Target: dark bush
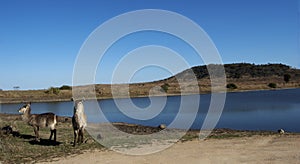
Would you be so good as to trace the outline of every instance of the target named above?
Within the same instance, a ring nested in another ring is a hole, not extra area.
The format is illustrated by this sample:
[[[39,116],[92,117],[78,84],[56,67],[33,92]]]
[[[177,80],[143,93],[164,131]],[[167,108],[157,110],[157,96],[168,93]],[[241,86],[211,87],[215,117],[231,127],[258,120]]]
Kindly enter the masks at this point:
[[[276,83],[270,83],[267,85],[271,88],[276,88],[277,87]]]
[[[72,90],[72,87],[67,85],[64,85],[59,88],[61,90]]]
[[[60,91],[60,89],[58,88],[53,87],[49,88],[49,89],[45,91],[45,93],[50,94],[54,94],[58,95]]]
[[[163,91],[167,92],[169,87],[170,87],[170,85],[166,83],[164,84],[160,87],[164,90]]]
[[[290,80],[291,76],[290,74],[284,74],[284,80],[287,84]]]
[[[237,86],[235,84],[231,83],[229,84],[228,85],[227,83],[226,88],[231,89],[237,89]]]
[[[282,64],[268,64],[258,65],[246,63],[235,63],[233,64],[225,64],[224,67],[227,78],[242,78],[243,76],[248,77],[261,77],[278,76],[282,76],[289,71],[293,75],[299,73],[299,70],[295,69],[291,69],[289,66]],[[207,66],[197,66],[192,68],[193,71],[198,80],[199,79],[205,78],[210,76],[207,67],[214,70],[223,66],[223,65],[211,65],[211,67]],[[216,75],[219,76],[219,74]]]

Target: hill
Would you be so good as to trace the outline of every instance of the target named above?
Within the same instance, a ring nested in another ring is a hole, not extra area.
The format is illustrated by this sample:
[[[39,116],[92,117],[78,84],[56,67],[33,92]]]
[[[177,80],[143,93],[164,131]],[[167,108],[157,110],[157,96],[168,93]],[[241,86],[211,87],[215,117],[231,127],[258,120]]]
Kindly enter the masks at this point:
[[[222,77],[222,71],[218,70],[224,66],[222,65],[216,65],[212,64],[207,66],[197,66],[181,72],[174,76],[158,81],[144,83],[128,84],[116,84],[112,85],[108,84],[99,84],[87,86],[75,86],[73,89],[77,89],[80,88],[80,91],[86,99],[91,98],[95,96],[99,99],[122,97],[141,97],[151,95],[155,96],[164,95],[195,94],[211,92],[211,81],[210,76],[217,78]],[[234,64],[225,64],[224,67],[227,85],[218,86],[220,91],[235,91],[258,90],[272,89],[293,88],[300,88],[300,70],[283,64],[268,64],[258,65],[246,63],[236,63]],[[63,86],[59,88],[52,87],[45,90],[12,91],[0,91],[0,103],[26,102],[29,101],[34,102],[57,101],[69,101],[72,97],[72,87],[67,86]],[[95,90],[95,94],[90,91],[91,86]],[[213,70],[210,75],[207,68]],[[112,86],[114,91],[114,95],[112,95]]]
[[[246,63],[234,63],[236,64],[231,64],[219,65],[213,64],[206,66],[205,65],[192,67],[191,69],[199,81],[200,80],[204,78],[209,78],[209,73],[207,67],[208,67],[213,70],[218,70],[223,68],[220,67],[224,67],[226,78],[231,78],[235,79],[244,78],[255,78],[270,77],[279,76],[277,77],[282,77],[286,74],[290,74],[291,75],[291,79],[296,78],[300,78],[300,70],[298,69],[290,68],[292,67],[282,64],[268,64],[258,65]],[[184,71],[178,74],[167,79],[164,80],[167,81],[173,78],[182,78],[182,79],[187,77],[190,76],[190,70],[184,70]],[[214,74],[217,76],[221,76],[220,72],[219,75]]]

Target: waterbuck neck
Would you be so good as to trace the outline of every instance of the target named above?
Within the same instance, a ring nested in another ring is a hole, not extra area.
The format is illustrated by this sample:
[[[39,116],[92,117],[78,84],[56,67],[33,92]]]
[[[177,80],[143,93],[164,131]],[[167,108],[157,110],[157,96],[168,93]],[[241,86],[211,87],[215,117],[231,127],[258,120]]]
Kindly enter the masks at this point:
[[[84,113],[84,106],[81,104],[83,103],[79,104],[75,104],[77,105],[74,107],[74,113]]]
[[[30,118],[31,114],[31,108],[30,107],[22,114],[22,118],[25,122],[26,121]]]

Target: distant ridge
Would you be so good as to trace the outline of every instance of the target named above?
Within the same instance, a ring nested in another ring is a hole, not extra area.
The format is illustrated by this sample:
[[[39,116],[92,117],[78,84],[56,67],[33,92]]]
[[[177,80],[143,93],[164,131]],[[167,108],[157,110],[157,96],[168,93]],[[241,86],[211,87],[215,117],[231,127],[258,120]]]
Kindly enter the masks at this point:
[[[226,77],[227,78],[232,78],[236,79],[243,78],[253,78],[272,77],[277,76],[281,77],[285,75],[285,74],[289,74],[292,78],[300,78],[300,69],[291,68],[290,66],[282,64],[264,64],[258,65],[246,63],[235,63],[231,64],[227,64],[223,65],[215,64],[207,65],[210,67],[214,69],[218,69],[218,67],[220,67],[224,66]],[[201,65],[203,66],[197,66],[190,68],[192,69],[182,71],[182,72],[176,75],[163,80],[163,81],[167,81],[172,79],[176,77],[177,78],[188,78],[190,73],[190,70],[192,70],[198,80],[200,80],[204,78],[209,78],[209,73],[206,65]]]
[[[228,84],[221,83],[222,85],[218,86],[220,91],[239,91],[262,90],[294,88],[300,88],[300,70],[283,64],[266,64],[258,65],[246,63],[235,63],[233,64],[218,65],[214,64],[206,66],[196,66],[181,72],[171,77],[157,81],[143,83],[127,84],[99,84],[73,87],[69,86],[63,86],[59,88],[52,87],[44,90],[34,90],[20,91],[16,90],[12,91],[0,91],[0,103],[38,102],[63,101],[70,101],[72,96],[72,89],[80,88],[80,91],[86,99],[93,98],[101,99],[114,98],[139,97],[151,96],[170,95],[192,94],[207,93],[211,93],[211,79],[207,67],[215,70],[212,77],[222,77],[222,72],[218,71],[220,67],[225,69],[226,77],[226,83]],[[117,93],[112,96],[112,85]],[[90,86],[94,87],[95,92],[91,92]],[[284,79],[288,76],[288,80]]]

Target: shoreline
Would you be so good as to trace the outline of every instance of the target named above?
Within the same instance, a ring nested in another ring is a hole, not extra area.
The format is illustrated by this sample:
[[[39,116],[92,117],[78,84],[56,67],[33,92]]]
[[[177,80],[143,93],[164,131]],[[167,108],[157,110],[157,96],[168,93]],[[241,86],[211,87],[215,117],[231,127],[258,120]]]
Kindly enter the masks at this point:
[[[255,130],[245,129],[240,129],[228,128],[224,127],[222,128],[215,128],[210,130],[206,129],[191,129],[193,128],[186,130],[187,129],[173,128],[167,128],[170,130],[180,131],[184,130],[185,131],[195,133],[193,132],[199,133],[200,131],[204,132],[217,133],[215,134],[228,133],[246,133],[258,135],[273,135],[278,134],[278,130],[267,130],[259,129]],[[158,126],[154,126],[137,124],[124,122],[103,122],[101,123],[89,123],[90,127],[97,126],[108,126],[112,125],[116,127],[126,127],[130,127],[135,129],[142,128],[146,128],[155,129],[158,131],[163,129],[158,128],[160,127]],[[2,119],[7,121],[12,120],[21,120],[21,114],[0,113],[0,121],[2,117]],[[72,116],[61,116],[57,115],[58,117],[59,122],[64,122],[72,120]],[[286,134],[293,135],[300,135],[300,132],[290,131],[285,131]]]
[[[218,135],[222,133],[248,133],[256,135],[258,134],[261,135],[274,135],[278,134],[278,131],[266,130],[255,130],[243,129],[223,128],[215,128],[211,130],[205,129],[188,129],[187,132],[194,132],[199,133],[197,132],[203,131],[204,132],[209,131]],[[108,126],[112,125],[114,126],[122,129],[122,127],[128,127],[136,130],[138,128],[148,128],[157,131],[162,130],[164,129],[161,129],[157,126],[153,126],[137,124],[132,123],[120,122],[104,122],[102,123],[90,123],[91,127],[100,125],[101,126]],[[0,113],[0,120],[5,121],[11,121],[22,120],[21,115],[21,114]],[[69,122],[71,123],[72,117],[70,116],[58,116],[58,122],[64,123]],[[300,132],[285,131],[285,134],[292,135],[300,135]],[[180,131],[182,130],[186,131],[186,129],[168,128],[168,130],[176,130]]]
[[[169,97],[176,96],[181,96],[198,95],[213,94],[211,93],[213,92],[202,92],[198,93],[186,93],[182,94],[176,93],[168,93],[165,95],[159,95],[161,94],[154,95],[148,96],[150,95],[144,95],[126,96],[110,97],[106,96],[102,97],[97,97],[96,99],[97,101],[101,100],[116,99],[137,98],[154,97],[158,97],[165,96]],[[0,105],[3,104],[14,104],[27,102],[42,103],[49,103],[62,102],[66,102],[71,101],[71,98],[56,98],[58,99],[52,98],[48,98],[50,99],[40,99],[28,100],[24,99],[20,100],[4,100],[4,101],[0,99]],[[228,89],[225,91],[215,92],[212,93],[235,93],[249,92],[268,91],[276,91],[285,90],[296,89],[300,89],[300,87],[288,87],[284,88],[277,88],[271,89],[273,88],[267,89],[257,89],[241,90],[237,90],[239,89],[233,90]],[[85,100],[95,100],[92,98],[85,98]],[[28,90],[23,90],[25,91],[20,91],[23,92]],[[1,92],[5,92],[7,91],[3,91]]]
[[[283,149],[284,150],[289,150],[289,153],[278,151],[280,156],[282,155],[290,157],[290,156],[299,157],[300,133],[291,133],[287,132],[283,134],[272,131],[257,131],[243,130],[221,129],[214,129],[206,139],[199,138],[199,131],[195,130],[190,130],[176,142],[169,143],[176,135],[172,136],[168,135],[170,133],[160,133],[162,138],[150,140],[146,138],[142,139],[139,136],[145,136],[162,131],[157,127],[142,126],[134,124],[116,123],[113,125],[118,129],[134,137],[129,137],[126,135],[118,136],[104,124],[100,125],[105,135],[101,135],[102,142],[111,143],[110,147],[104,147],[91,136],[97,135],[98,140],[98,132],[91,134],[85,133],[86,142],[74,148],[72,145],[73,139],[73,133],[70,116],[69,118],[60,117],[58,120],[57,130],[58,134],[57,143],[47,141],[49,134],[49,129],[43,128],[39,131],[43,142],[40,143],[34,142],[34,134],[33,129],[22,121],[21,115],[11,114],[0,114],[0,124],[2,129],[0,132],[0,142],[1,146],[0,150],[0,163],[23,163],[36,162],[80,163],[84,162],[93,163],[103,163],[102,157],[108,160],[115,160],[119,158],[113,155],[120,155],[120,153],[113,152],[112,150],[129,151],[135,151],[139,153],[143,151],[153,152],[167,143],[173,146],[158,153],[140,156],[131,156],[122,154],[122,160],[115,163],[125,162],[146,163],[140,161],[149,157],[148,164],[150,160],[156,163],[158,159],[167,159],[166,163],[172,163],[172,156],[180,156],[184,161],[189,160],[193,157],[197,157],[196,161],[208,158],[207,156],[199,159],[199,155],[211,154],[213,159],[216,151],[220,153],[219,157],[228,157],[228,149],[234,150],[238,149],[243,151],[251,146],[250,151],[258,154],[265,153],[265,148],[269,148],[268,153]],[[11,127],[12,131],[5,131],[5,127]],[[170,129],[165,129],[166,131],[177,132],[176,130]],[[184,145],[189,145],[189,147],[180,147]],[[89,154],[97,158],[90,158]],[[78,159],[72,162],[75,156]],[[125,160],[123,157],[131,158]],[[136,158],[141,158],[141,160],[136,160]],[[169,152],[170,149],[175,152]],[[235,157],[241,157],[239,154]],[[18,153],[10,153],[12,152],[20,152]],[[240,151],[235,152],[240,153]]]

